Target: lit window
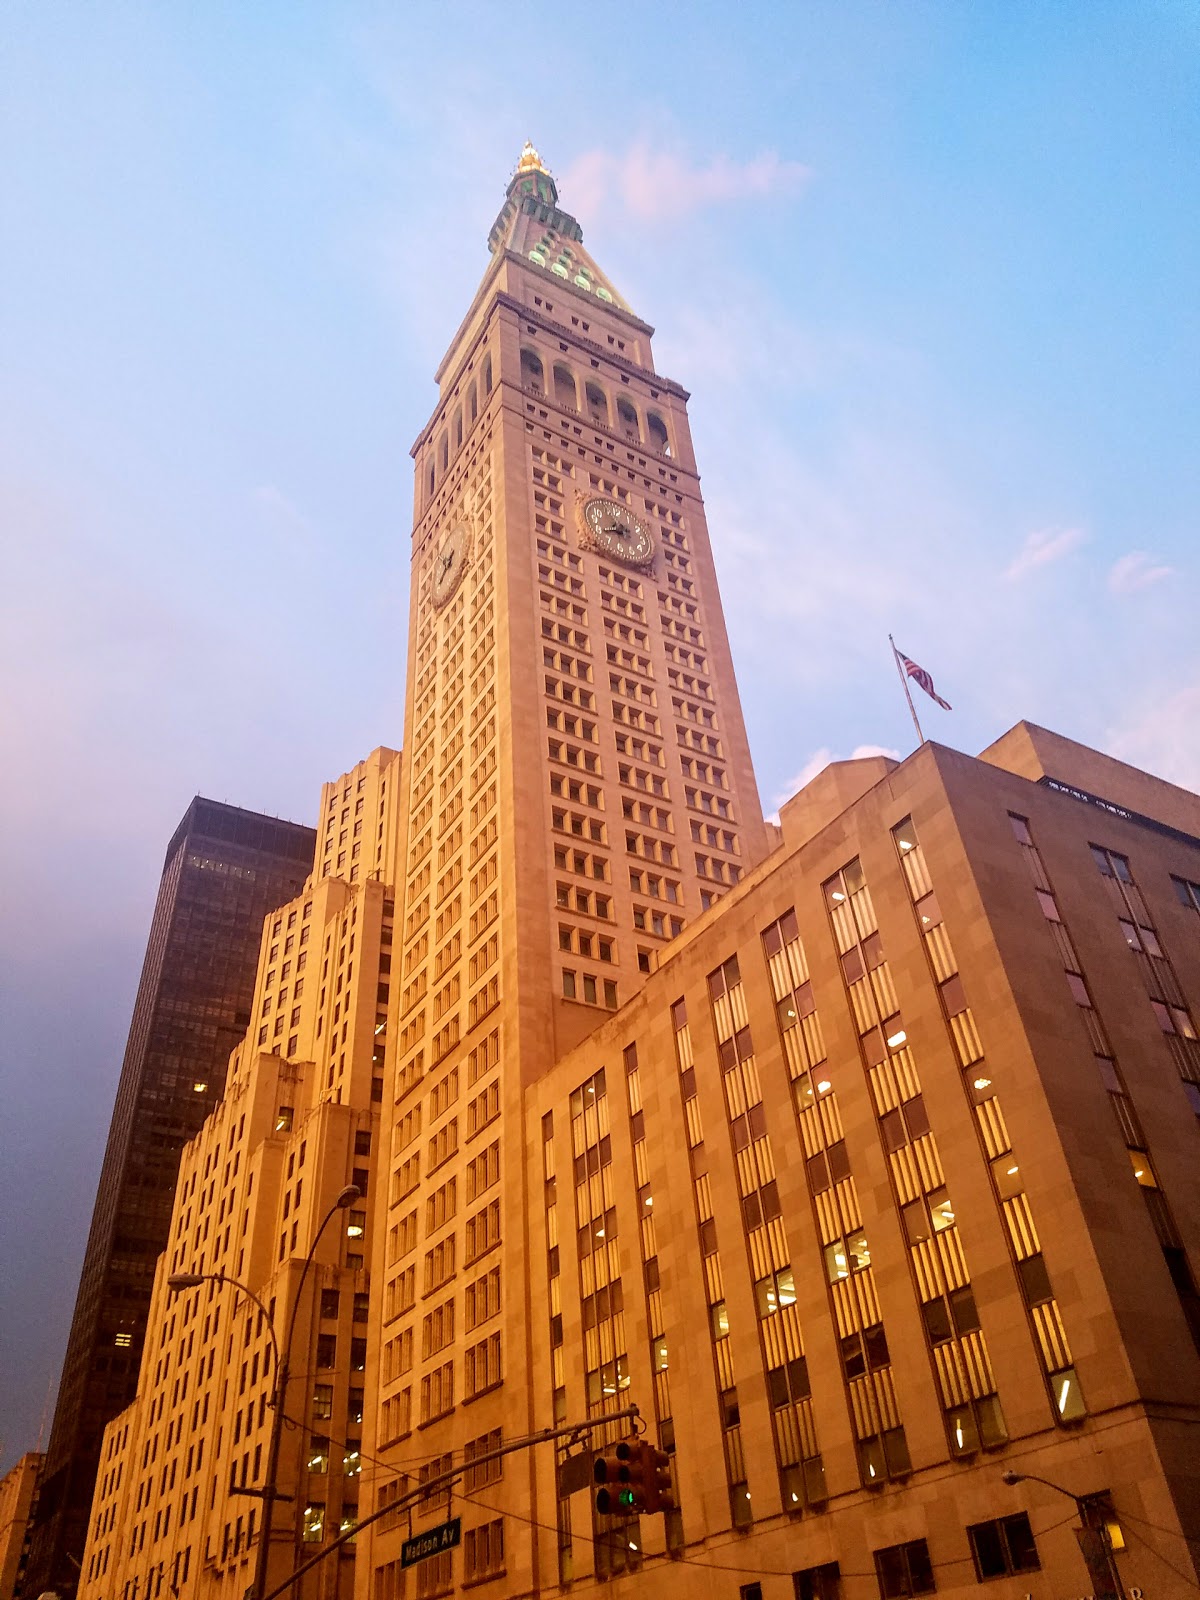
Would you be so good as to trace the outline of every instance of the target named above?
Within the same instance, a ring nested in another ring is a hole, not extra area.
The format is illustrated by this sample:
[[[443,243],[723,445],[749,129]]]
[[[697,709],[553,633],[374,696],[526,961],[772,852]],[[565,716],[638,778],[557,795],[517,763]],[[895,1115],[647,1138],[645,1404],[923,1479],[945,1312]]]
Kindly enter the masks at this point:
[[[1158,1186],[1150,1160],[1146,1151],[1131,1147],[1128,1152],[1137,1182],[1143,1187],[1155,1190]]]
[[[1052,1375],[1050,1380],[1057,1414],[1060,1420],[1065,1422],[1076,1420],[1085,1415],[1086,1409],[1074,1368],[1066,1368]]]

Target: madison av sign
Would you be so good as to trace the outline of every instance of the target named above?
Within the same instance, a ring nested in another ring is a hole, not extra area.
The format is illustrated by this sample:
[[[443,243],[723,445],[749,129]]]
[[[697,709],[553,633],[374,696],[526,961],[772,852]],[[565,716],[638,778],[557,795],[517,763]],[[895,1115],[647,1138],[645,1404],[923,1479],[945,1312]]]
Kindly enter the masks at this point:
[[[401,1549],[401,1568],[407,1568],[436,1555],[459,1546],[461,1539],[461,1518],[456,1517],[439,1524],[420,1534],[403,1542]]]

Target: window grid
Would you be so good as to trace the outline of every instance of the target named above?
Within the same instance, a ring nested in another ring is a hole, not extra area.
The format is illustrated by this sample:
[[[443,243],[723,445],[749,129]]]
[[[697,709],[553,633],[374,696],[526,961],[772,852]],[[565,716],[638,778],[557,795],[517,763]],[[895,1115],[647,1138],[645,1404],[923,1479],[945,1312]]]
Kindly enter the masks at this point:
[[[732,1524],[743,1532],[752,1525],[751,1505],[740,1424],[740,1411],[723,1274],[697,1088],[693,1048],[686,1002],[682,997],[672,1005],[672,1019],[683,1112],[710,1323],[715,1378],[723,1437],[723,1450]],[[657,1286],[657,1266],[647,1282]]]
[[[784,1508],[794,1512],[825,1502],[826,1494],[823,1463],[818,1442],[801,1327],[796,1306],[791,1256],[781,1213],[771,1141],[768,1136],[745,994],[735,955],[709,975],[708,987],[725,1096],[726,1117],[742,1200],[743,1233],[754,1286],[758,1326]]]

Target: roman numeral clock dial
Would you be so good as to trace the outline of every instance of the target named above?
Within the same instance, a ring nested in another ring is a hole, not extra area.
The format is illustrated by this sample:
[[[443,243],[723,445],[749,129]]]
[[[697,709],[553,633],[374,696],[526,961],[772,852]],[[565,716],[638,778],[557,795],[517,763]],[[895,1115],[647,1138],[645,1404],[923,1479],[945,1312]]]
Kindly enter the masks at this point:
[[[579,509],[581,543],[586,548],[593,548],[628,565],[643,568],[651,566],[654,559],[654,543],[648,526],[624,503],[604,497],[593,497],[580,502]]]
[[[437,549],[433,559],[432,582],[432,597],[434,605],[439,608],[443,607],[457,590],[469,560],[471,545],[470,531],[465,523],[459,523],[445,537]]]

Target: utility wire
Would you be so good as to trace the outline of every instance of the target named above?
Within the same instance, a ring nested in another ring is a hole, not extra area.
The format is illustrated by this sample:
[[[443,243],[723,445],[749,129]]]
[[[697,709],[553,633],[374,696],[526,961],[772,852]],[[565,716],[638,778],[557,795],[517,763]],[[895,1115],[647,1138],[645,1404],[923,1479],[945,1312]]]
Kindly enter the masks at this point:
[[[1137,1542],[1145,1547],[1160,1562],[1191,1587],[1200,1591],[1200,1586],[1194,1575],[1189,1574],[1172,1562],[1153,1546],[1144,1536],[1130,1528],[1128,1532]],[[1117,1520],[1124,1523],[1125,1514],[1119,1513]],[[1164,1532],[1170,1530],[1158,1529],[1155,1531]],[[1145,1524],[1153,1528],[1152,1524]],[[1130,1520],[1141,1521],[1135,1518]]]
[[[551,1525],[512,1510],[489,1505],[478,1499],[477,1495],[453,1488],[435,1491],[431,1498],[454,1498],[494,1515],[510,1517],[533,1528],[558,1535],[561,1531],[557,1525]],[[694,1556],[668,1554],[670,1560],[711,1570],[756,1576],[793,1576],[793,1570],[774,1572],[762,1568],[719,1564]],[[355,1441],[324,1436],[332,1444],[339,1444],[344,1449],[349,1444],[354,1444],[362,1460],[383,1471],[392,1472],[403,1466],[423,1466],[430,1460],[424,1456],[384,1460],[365,1451]],[[1122,1509],[1117,1515],[1118,1522],[1139,1523],[1150,1530],[1191,1542],[1191,1536],[1150,1522]],[[1196,1580],[1171,1562],[1142,1537],[1131,1529],[1132,1536],[1170,1570],[1200,1592],[1200,1586]],[[1039,1539],[1072,1521],[1077,1513],[1073,1512],[1037,1532]],[[936,1569],[973,1562],[973,1556],[968,1556],[931,1562]],[[570,1538],[595,1547],[605,1542],[572,1530]],[[310,1426],[305,1420],[285,1415],[283,1421],[290,1427],[306,1428]],[[872,1578],[878,1575],[873,1572],[839,1572],[842,1578]],[[464,1464],[467,1459],[464,1451],[443,1452],[453,1457],[461,1454]]]
[[[786,1577],[794,1576],[795,1568],[779,1571],[766,1568],[713,1563],[696,1556],[679,1555],[663,1552],[672,1563],[686,1564],[710,1571],[718,1571],[751,1576]],[[506,1516],[542,1531],[559,1534],[561,1530],[555,1525],[550,1525],[517,1512],[486,1504],[477,1495],[454,1490],[454,1498],[497,1516]],[[945,1559],[930,1563],[937,1569],[974,1561],[969,1555],[965,1557]],[[1046,1535],[1073,1520],[1076,1513],[1072,1512],[1041,1530],[1039,1537]],[[873,1569],[868,1572],[853,1572],[839,1571],[839,1577],[844,1579],[877,1578],[877,1572]],[[589,1534],[571,1532],[570,1539],[595,1546],[603,1545],[605,1541],[594,1539]]]

